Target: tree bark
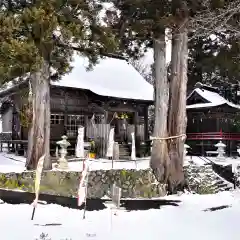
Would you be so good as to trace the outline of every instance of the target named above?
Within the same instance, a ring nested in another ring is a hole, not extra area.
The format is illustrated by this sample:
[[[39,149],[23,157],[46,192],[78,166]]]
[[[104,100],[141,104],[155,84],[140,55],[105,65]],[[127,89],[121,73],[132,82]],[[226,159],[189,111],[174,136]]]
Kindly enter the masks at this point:
[[[50,74],[49,65],[46,61],[43,61],[40,70],[37,72],[32,74],[30,80],[32,88],[32,122],[29,130],[28,145],[28,149],[26,167],[29,170],[36,169],[39,159],[43,155],[45,155],[44,169],[52,169],[52,165],[50,157],[50,96],[50,85],[49,78]]]
[[[157,138],[167,137],[167,121],[169,98],[169,86],[167,77],[166,56],[166,50],[165,33],[163,32],[159,37],[159,38],[154,40],[154,56],[155,72],[154,70],[155,78],[155,110],[154,131],[153,135]],[[152,154],[151,155],[150,166],[152,169],[154,174],[159,182],[166,182],[168,178],[169,161],[167,144],[166,140],[161,140],[155,139],[157,140],[153,140]]]
[[[187,79],[188,41],[188,33],[186,24],[181,24],[182,28],[173,34],[172,43],[172,53],[171,72],[170,83],[168,83],[166,61],[165,57],[166,53],[165,34],[162,34],[159,38],[154,41],[155,82],[155,112],[154,137],[157,138],[170,138],[168,139],[154,139],[150,163],[153,172],[159,182],[167,183],[169,194],[175,193],[178,190],[182,190],[186,185],[183,169],[183,155],[185,138],[181,137],[177,137],[185,134],[187,121],[186,110]]]
[[[187,69],[188,47],[187,49],[188,41],[188,35],[187,28],[181,23],[182,28],[173,33],[172,42],[171,76],[170,81],[169,101],[168,124],[168,132],[170,136],[179,136],[186,133],[186,126],[187,122],[186,107],[187,81]],[[181,137],[177,137],[168,142],[168,148],[170,160],[170,174],[168,179],[168,183],[169,191],[173,194],[178,188],[182,189],[185,183],[184,179],[183,166],[183,158],[184,142],[185,138]]]

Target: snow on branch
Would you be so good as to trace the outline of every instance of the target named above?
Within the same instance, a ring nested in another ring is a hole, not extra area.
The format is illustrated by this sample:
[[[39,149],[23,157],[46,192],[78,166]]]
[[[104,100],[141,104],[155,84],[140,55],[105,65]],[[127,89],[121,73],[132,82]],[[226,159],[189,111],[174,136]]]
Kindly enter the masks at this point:
[[[240,0],[237,0],[230,3],[225,7],[214,11],[212,10],[208,7],[207,10],[197,13],[194,17],[190,19],[190,25],[193,30],[194,28],[194,36],[200,37],[213,34],[217,32],[220,32],[224,30],[234,34],[239,35],[240,33],[240,29],[239,24],[237,19],[235,25],[234,22],[234,18],[240,11]],[[205,1],[208,2],[207,0]]]
[[[154,85],[154,80],[152,74],[152,69],[151,65],[144,63],[143,59],[136,60],[134,59],[130,59],[129,62],[140,74],[146,81],[153,85]]]

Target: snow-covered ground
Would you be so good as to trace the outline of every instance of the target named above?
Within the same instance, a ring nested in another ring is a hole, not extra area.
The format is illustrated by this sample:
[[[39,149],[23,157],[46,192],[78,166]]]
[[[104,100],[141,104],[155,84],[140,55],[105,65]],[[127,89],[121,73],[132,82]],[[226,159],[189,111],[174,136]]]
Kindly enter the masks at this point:
[[[144,158],[146,159],[138,159],[135,161],[114,161],[113,166],[113,169],[112,167],[112,162],[111,160],[103,159],[91,159],[88,161],[90,170],[95,170],[106,169],[104,170],[115,169],[145,169],[149,168],[149,158]],[[0,153],[0,172],[5,172],[3,173],[12,172],[23,172],[25,169],[25,164],[26,160],[24,157],[13,155],[15,154]],[[82,161],[72,161],[68,163],[69,166],[68,171],[82,171],[82,167],[83,167]],[[57,170],[54,167],[55,164],[53,164],[53,170]]]
[[[240,157],[235,158],[227,157],[222,160],[223,159],[219,159],[215,157],[209,157],[207,158],[217,164],[224,166],[232,164],[235,164],[240,165]]]
[[[25,166],[26,158],[12,154],[8,154],[4,152],[0,152],[0,172],[21,172],[25,170]],[[188,165],[190,161],[191,162],[198,166],[204,165],[204,164],[212,162],[225,166],[231,164],[240,164],[240,157],[235,159],[233,158],[226,158],[220,161],[215,157],[209,157],[207,158],[203,157],[191,156],[187,156],[185,160],[184,165]],[[114,161],[113,169],[145,169],[149,168],[149,162],[150,158],[146,158],[142,159],[138,159],[135,161],[130,161],[124,160],[125,161],[118,160],[120,161]],[[90,170],[98,170],[103,169],[107,170],[112,169],[112,161],[105,159],[90,159],[89,162]],[[69,167],[68,171],[82,171],[82,165],[83,167],[82,161],[69,161]],[[57,170],[54,167],[55,164],[53,164],[53,170]]]
[[[181,200],[179,207],[173,206],[163,206],[159,209],[154,209],[142,211],[131,211],[119,210],[116,216],[112,214],[110,209],[96,211],[86,212],[86,219],[82,220],[83,210],[76,210],[52,204],[46,205],[38,205],[34,220],[31,222],[32,206],[25,204],[13,205],[0,202],[0,211],[1,215],[0,222],[0,240],[31,240],[40,239],[39,237],[43,232],[49,236],[43,240],[77,240],[81,239],[114,240],[122,239],[131,240],[135,239],[140,240],[157,240],[161,239],[168,240],[182,239],[189,240],[195,239],[196,240],[224,240],[228,239],[235,240],[239,240],[240,230],[238,226],[238,221],[240,214],[240,192],[236,191],[220,192],[214,195],[207,195],[185,194],[181,196],[171,196],[165,197],[162,199],[175,200]],[[25,158],[7,154],[2,152],[0,155],[0,172],[21,172],[25,170]],[[149,167],[149,159],[132,162],[114,162],[114,168],[133,168],[144,169]],[[90,163],[90,169],[112,169],[111,161],[103,160],[92,160]],[[185,166],[191,159],[197,166],[206,164],[203,158],[195,157],[186,157]],[[69,169],[75,171],[81,171],[82,167],[82,162],[69,162]],[[226,208],[214,211],[205,211],[213,207],[220,207],[224,205],[230,206]]]
[[[25,169],[25,165],[26,159],[24,158],[25,157],[13,155],[15,154],[0,153],[0,172],[5,172],[3,173],[12,172],[23,172]],[[114,161],[113,165],[113,169],[148,169],[149,167],[149,162],[150,158],[145,158],[143,159],[138,159],[135,161],[129,161],[123,160],[125,161],[118,160],[120,161]],[[89,166],[90,170],[98,170],[103,169],[107,170],[112,169],[112,162],[111,160],[103,159],[91,159],[87,162],[89,162]],[[68,171],[82,171],[82,167],[83,167],[82,161],[73,161],[69,162],[69,167]],[[198,157],[191,157],[191,159],[188,155],[188,157],[186,157],[184,165],[188,165],[189,164],[189,160],[192,160],[195,164],[200,166],[206,164],[206,162],[202,159]],[[53,166],[53,170],[57,170],[54,167],[54,163]]]
[[[170,206],[163,206],[158,210],[154,209],[142,211],[133,211],[127,212],[123,210],[119,210],[116,217],[112,214],[110,209],[107,209],[98,211],[86,212],[86,219],[82,220],[83,210],[75,210],[55,205],[39,205],[36,211],[34,220],[30,221],[32,210],[32,206],[23,204],[18,205],[0,204],[0,210],[1,214],[0,223],[1,228],[0,235],[2,240],[14,240],[18,239],[25,240],[34,240],[39,237],[41,233],[45,233],[49,235],[49,239],[54,240],[82,240],[86,239],[109,240],[118,240],[122,239],[131,240],[135,239],[140,240],[157,240],[161,239],[168,240],[182,239],[189,240],[224,240],[228,239],[235,240],[239,240],[240,232],[239,224],[240,208],[240,192],[223,192],[215,195],[188,195],[165,197],[170,199],[181,200],[180,207]],[[222,206],[227,204],[231,207],[220,210],[214,211],[205,211],[209,208]],[[58,226],[42,226],[48,224],[62,224]]]

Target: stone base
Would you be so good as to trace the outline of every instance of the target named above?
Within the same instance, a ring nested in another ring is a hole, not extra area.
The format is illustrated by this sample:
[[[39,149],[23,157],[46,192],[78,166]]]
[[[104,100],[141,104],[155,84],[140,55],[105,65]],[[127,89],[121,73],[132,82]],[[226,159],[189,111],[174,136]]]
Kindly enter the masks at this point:
[[[225,162],[226,161],[226,157],[222,156],[224,157],[216,157],[216,160],[220,162]]]
[[[66,159],[61,159],[57,162],[59,163],[55,165],[56,168],[64,170],[68,169],[68,163]]]

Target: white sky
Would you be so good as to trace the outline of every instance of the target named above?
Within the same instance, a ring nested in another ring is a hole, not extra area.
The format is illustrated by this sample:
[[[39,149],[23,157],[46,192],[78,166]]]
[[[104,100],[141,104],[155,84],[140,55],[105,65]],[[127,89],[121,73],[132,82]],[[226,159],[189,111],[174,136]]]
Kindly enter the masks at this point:
[[[148,51],[143,59],[144,61],[147,65],[151,65],[154,61],[153,56],[153,49],[149,49],[149,51]],[[171,40],[166,38],[166,61],[168,64],[171,60]]]

